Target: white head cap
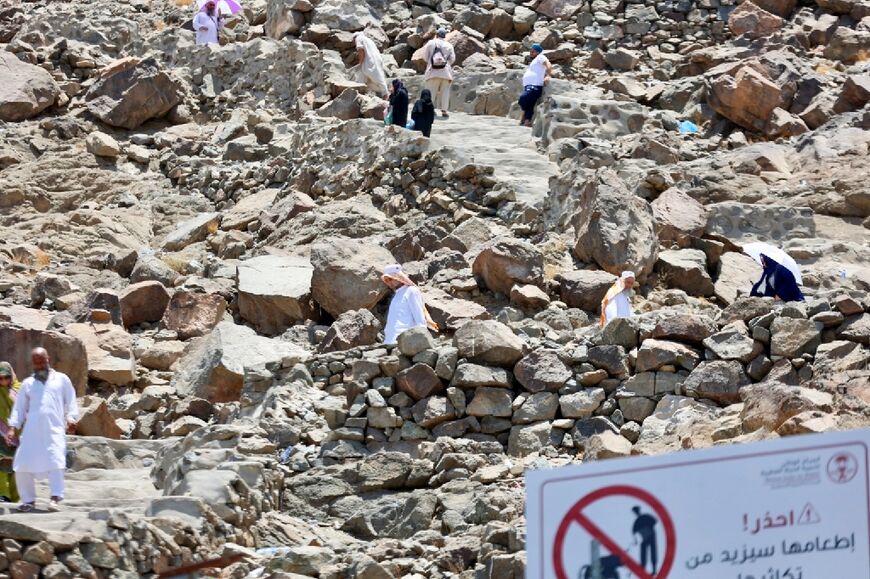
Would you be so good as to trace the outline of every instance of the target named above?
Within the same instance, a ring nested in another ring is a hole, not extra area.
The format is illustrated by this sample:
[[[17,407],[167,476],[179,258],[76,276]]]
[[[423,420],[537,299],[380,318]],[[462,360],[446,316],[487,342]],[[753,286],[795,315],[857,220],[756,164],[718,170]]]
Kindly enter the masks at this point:
[[[630,271],[623,271],[621,274],[620,279],[628,279],[630,278],[634,280],[635,276],[634,272]]]
[[[397,264],[392,264],[384,267],[383,272],[383,276],[388,277],[393,277],[397,275],[402,273],[401,265]]]

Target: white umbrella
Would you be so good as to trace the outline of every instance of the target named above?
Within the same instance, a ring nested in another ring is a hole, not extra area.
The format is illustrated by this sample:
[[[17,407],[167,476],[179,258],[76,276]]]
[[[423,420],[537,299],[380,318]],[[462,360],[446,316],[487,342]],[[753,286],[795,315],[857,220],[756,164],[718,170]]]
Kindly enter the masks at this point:
[[[214,0],[216,3],[216,7],[222,15],[233,15],[241,10],[241,5],[234,0]],[[210,0],[197,0],[197,6],[201,11],[205,5]]]
[[[751,257],[760,264],[762,255],[764,255],[788,269],[793,275],[798,285],[802,285],[802,280],[800,268],[793,258],[783,250],[779,248],[763,242],[754,242],[743,245],[743,252]]]

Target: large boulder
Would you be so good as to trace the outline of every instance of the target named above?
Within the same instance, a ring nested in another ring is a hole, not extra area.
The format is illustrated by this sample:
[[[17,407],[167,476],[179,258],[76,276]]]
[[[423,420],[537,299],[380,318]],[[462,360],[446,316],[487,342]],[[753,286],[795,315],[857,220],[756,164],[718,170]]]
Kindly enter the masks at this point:
[[[782,18],[763,9],[751,1],[747,0],[735,9],[728,18],[728,26],[735,35],[745,35],[753,37],[759,37],[768,36],[776,32],[782,28],[783,24]]]
[[[278,40],[287,34],[295,35],[300,32],[305,23],[304,13],[312,10],[312,4],[307,0],[267,0],[266,7],[266,21],[264,26],[266,34],[271,38]]]
[[[393,257],[389,251],[379,246],[353,241],[336,239],[330,242],[315,245],[311,250],[311,261],[313,268],[311,283],[313,297],[321,307],[335,317],[346,311],[361,309],[370,309],[387,294],[388,289],[381,278],[383,267],[394,262]]]
[[[129,57],[114,62],[101,70],[97,80],[88,91],[85,96],[88,111],[109,125],[128,129],[135,129],[146,121],[164,116],[181,101],[181,85],[167,74],[160,66],[154,57],[141,60]]]
[[[551,19],[556,19],[561,18],[567,20],[572,18],[583,6],[584,2],[581,0],[544,0],[536,8],[537,12]]]
[[[87,353],[88,375],[93,379],[107,382],[114,385],[122,386],[132,383],[136,378],[136,364],[132,347],[132,338],[122,327],[111,324],[72,323],[66,326],[65,332],[69,335],[79,339],[84,345]]]
[[[732,67],[717,76],[711,74],[707,93],[708,103],[716,112],[744,128],[763,133],[774,110],[784,104],[781,88],[752,67],[743,66],[734,71]]]
[[[718,276],[714,284],[714,294],[723,303],[729,305],[738,299],[738,291],[747,295],[761,274],[761,268],[753,259],[742,253],[728,252],[721,256]]]
[[[163,284],[158,281],[145,281],[132,284],[123,290],[119,295],[122,321],[127,328],[146,322],[153,323],[161,320],[170,301],[170,296]]]
[[[589,311],[598,311],[605,294],[617,279],[615,275],[599,270],[577,270],[560,274],[555,278],[559,283],[559,289],[560,299],[570,307],[578,308]]]
[[[477,320],[486,319],[490,317],[485,307],[473,301],[457,298],[438,288],[421,288],[425,304],[431,316],[441,329],[455,330],[469,320]]]
[[[60,89],[48,71],[41,67],[23,62],[10,52],[0,51],[0,105],[0,121],[18,121],[34,117],[54,103],[60,93]]]
[[[829,393],[816,390],[777,383],[766,382],[743,388],[740,394],[744,406],[740,416],[743,427],[747,432],[763,428],[774,431],[790,418],[807,411],[818,411],[829,413],[833,411],[833,396]]]
[[[473,320],[467,322],[457,330],[454,336],[454,345],[459,351],[459,356],[475,363],[490,364],[497,366],[511,367],[523,356],[523,342],[505,324],[492,320]]]
[[[714,284],[707,271],[706,264],[706,256],[703,251],[696,249],[679,249],[660,252],[656,268],[665,280],[668,286],[681,289],[690,295],[699,296],[711,296],[714,292]]]
[[[190,245],[204,240],[211,234],[217,232],[221,219],[221,214],[213,212],[202,213],[186,221],[177,224],[174,230],[169,233],[162,242],[161,247],[167,251],[178,251]]]
[[[92,436],[113,439],[120,439],[123,432],[117,424],[110,413],[108,406],[105,400],[94,396],[86,396],[79,405],[80,417],[76,424],[76,434],[83,436]]]
[[[306,258],[266,255],[241,262],[237,267],[238,290],[238,304],[241,317],[252,324],[261,333],[274,336],[280,334],[294,323],[315,318],[316,314],[311,295],[311,281],[314,269]]]
[[[651,204],[654,216],[656,231],[660,241],[665,242],[675,242],[681,246],[691,237],[699,237],[703,234],[707,221],[707,211],[703,205],[685,193],[675,188],[670,188],[663,192]]]
[[[80,395],[84,394],[88,381],[88,358],[84,344],[76,337],[47,330],[43,327],[29,327],[8,323],[0,323],[0,349],[5,360],[11,363],[20,379],[31,374],[31,349],[41,346],[48,351],[53,368],[67,375]]]
[[[573,376],[572,372],[558,356],[556,352],[549,350],[539,349],[528,354],[517,363],[514,369],[514,373],[517,380],[529,392],[536,393],[545,391],[556,392]]]
[[[326,352],[341,351],[357,347],[378,343],[378,335],[381,329],[381,324],[371,311],[364,309],[343,312],[333,323],[318,346],[318,352]]]
[[[595,179],[591,179],[585,183],[580,204],[580,209],[574,219],[576,238],[574,253],[580,260],[596,263],[603,269],[612,274],[617,275],[626,270],[634,271],[639,280],[643,280],[653,269],[658,253],[658,239],[655,232],[653,212],[649,204],[628,190],[618,176],[610,170],[601,170]]]
[[[810,320],[785,317],[779,317],[774,319],[770,327],[771,339],[770,345],[771,355],[792,358],[798,357],[804,354],[814,355],[821,341],[821,332],[824,328],[820,322]]]
[[[396,384],[399,390],[407,394],[416,401],[420,400],[439,393],[443,390],[443,384],[432,368],[424,363],[419,363],[399,372],[396,376]]]
[[[254,330],[228,321],[220,324],[207,336],[195,343],[178,363],[179,370],[173,377],[171,384],[182,397],[196,396],[214,402],[239,401],[243,385],[245,368],[273,364],[279,367],[291,367],[307,358],[307,354],[297,346],[291,343],[258,336]]]
[[[377,24],[379,18],[368,2],[359,2],[355,0],[324,0],[319,2],[313,12],[311,23],[317,25],[324,25],[330,29],[351,32],[362,30],[370,25]]]
[[[540,285],[543,280],[543,254],[539,249],[529,243],[510,238],[500,238],[485,244],[482,250],[474,260],[472,268],[473,273],[481,278],[487,288],[494,292],[498,292],[504,295],[509,295],[513,286],[517,284],[527,284]]]
[[[226,301],[221,295],[197,293],[191,291],[181,290],[174,293],[167,307],[161,322],[163,328],[177,332],[179,338],[183,340],[193,337],[202,336],[208,333],[222,320],[226,310]]]
[[[739,361],[720,361],[703,362],[692,371],[683,384],[683,389],[686,394],[691,397],[708,399],[724,405],[740,402],[740,390],[751,383]]]

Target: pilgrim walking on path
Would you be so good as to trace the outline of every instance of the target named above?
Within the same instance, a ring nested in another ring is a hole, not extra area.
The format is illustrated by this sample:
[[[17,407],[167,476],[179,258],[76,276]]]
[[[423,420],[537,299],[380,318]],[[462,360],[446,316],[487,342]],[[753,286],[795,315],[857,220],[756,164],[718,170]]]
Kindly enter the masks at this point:
[[[425,307],[422,295],[418,287],[414,283],[402,270],[401,265],[395,264],[384,267],[382,278],[385,284],[396,292],[390,303],[385,329],[385,344],[389,345],[397,343],[398,336],[408,330],[418,327],[426,327],[437,331],[438,327],[429,315]]]
[[[633,315],[629,295],[631,290],[635,284],[635,276],[633,272],[629,271],[624,271],[616,282],[611,287],[607,292],[601,304],[600,324],[602,328],[609,322],[616,318],[629,318]]]
[[[6,435],[15,429],[10,427],[8,422],[20,387],[11,364],[7,362],[0,362],[0,502],[18,502],[19,498],[13,470],[13,458],[15,454],[15,446],[7,444],[5,440]]]
[[[523,92],[519,99],[518,103],[522,109],[523,113],[520,125],[531,127],[535,106],[543,94],[544,86],[550,82],[552,71],[552,65],[543,53],[543,47],[537,43],[532,45],[530,52],[532,59],[523,76]]]
[[[51,494],[49,510],[56,511],[64,497],[64,471],[66,467],[66,431],[74,426],[79,417],[75,390],[68,376],[51,368],[48,352],[42,348],[35,348],[32,353],[33,375],[23,381],[8,423],[12,429],[21,429],[20,441],[14,431],[6,432],[6,444],[19,445],[13,464],[22,504],[19,508],[23,513],[34,510],[36,498],[36,480],[48,478]]]
[[[436,107],[440,107],[443,117],[448,117],[448,113],[453,75],[452,66],[455,61],[455,52],[453,46],[446,39],[447,30],[442,27],[437,30],[436,37],[427,42],[423,50],[427,65],[425,76],[426,87],[431,93]]]
[[[219,31],[223,25],[223,18],[214,0],[209,0],[199,12],[194,16],[193,23],[193,27],[196,33],[196,45],[213,44],[219,44]]]
[[[386,96],[388,92],[388,88],[385,75],[383,58],[373,40],[368,37],[362,32],[358,32],[354,34],[354,40],[356,48],[359,67],[358,78],[358,82],[362,83],[379,96]]]

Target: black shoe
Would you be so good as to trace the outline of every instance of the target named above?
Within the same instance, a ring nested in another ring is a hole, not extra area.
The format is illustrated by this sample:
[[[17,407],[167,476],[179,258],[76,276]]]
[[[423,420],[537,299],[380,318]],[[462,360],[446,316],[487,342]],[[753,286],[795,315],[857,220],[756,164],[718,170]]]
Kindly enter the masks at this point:
[[[12,502],[10,498],[6,496],[0,496],[0,503],[8,503]]]

